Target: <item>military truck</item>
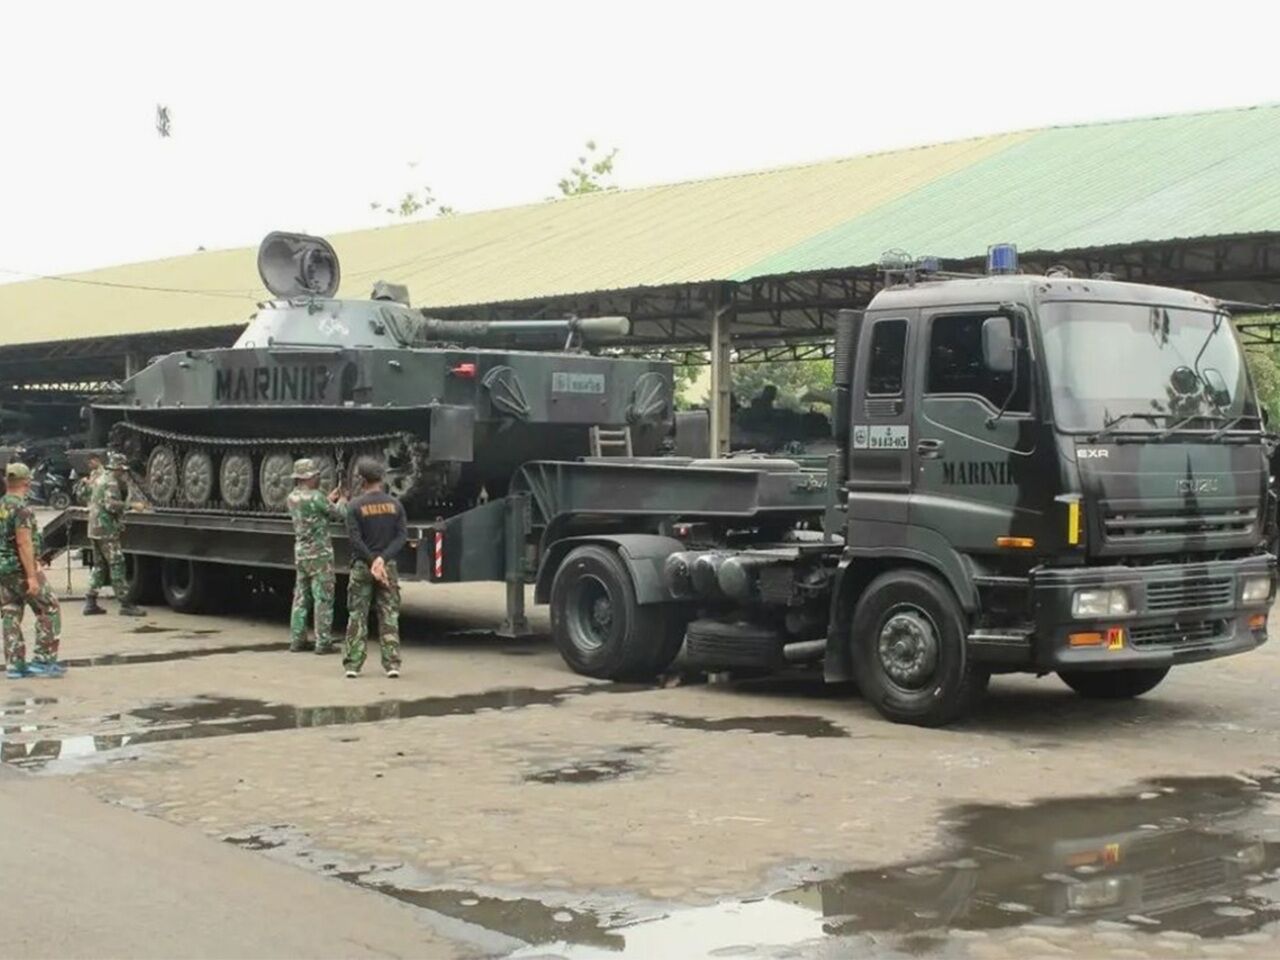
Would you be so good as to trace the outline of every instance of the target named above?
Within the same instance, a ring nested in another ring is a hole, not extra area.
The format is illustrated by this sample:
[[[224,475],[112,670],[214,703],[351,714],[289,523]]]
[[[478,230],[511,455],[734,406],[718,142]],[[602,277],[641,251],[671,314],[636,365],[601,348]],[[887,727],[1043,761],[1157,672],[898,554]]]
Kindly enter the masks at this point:
[[[1056,673],[1083,697],[1127,699],[1154,689],[1173,666],[1248,651],[1265,642],[1276,564],[1263,545],[1276,511],[1268,492],[1263,427],[1242,352],[1223,303],[1196,293],[1104,279],[1018,275],[1007,247],[994,247],[988,276],[958,277],[927,272],[927,263],[898,267],[865,311],[838,316],[832,423],[837,452],[820,470],[780,457],[581,456],[574,459],[531,459],[513,468],[501,496],[414,520],[400,569],[428,582],[506,581],[508,635],[524,631],[525,585],[550,609],[554,641],[572,670],[609,680],[654,677],[680,657],[683,670],[758,673],[817,663],[827,681],[855,681],[869,702],[892,721],[938,726],[965,716],[996,673]],[[229,577],[290,566],[290,530],[279,517],[160,508],[132,518],[124,536],[140,593],[159,581],[171,605],[195,610]],[[52,547],[84,536],[74,510],[46,540]],[[346,546],[336,530],[340,566]]]

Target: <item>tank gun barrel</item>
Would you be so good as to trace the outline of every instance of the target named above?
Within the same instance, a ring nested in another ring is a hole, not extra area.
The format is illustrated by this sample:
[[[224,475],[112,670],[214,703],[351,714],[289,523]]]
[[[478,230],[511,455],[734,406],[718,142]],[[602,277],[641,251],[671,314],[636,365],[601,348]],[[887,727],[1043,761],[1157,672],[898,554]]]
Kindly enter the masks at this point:
[[[626,337],[630,331],[630,322],[625,316],[576,318],[478,321],[457,321],[425,317],[419,333],[420,339],[450,341],[462,343],[510,342],[524,339],[541,340],[574,336],[588,342]]]

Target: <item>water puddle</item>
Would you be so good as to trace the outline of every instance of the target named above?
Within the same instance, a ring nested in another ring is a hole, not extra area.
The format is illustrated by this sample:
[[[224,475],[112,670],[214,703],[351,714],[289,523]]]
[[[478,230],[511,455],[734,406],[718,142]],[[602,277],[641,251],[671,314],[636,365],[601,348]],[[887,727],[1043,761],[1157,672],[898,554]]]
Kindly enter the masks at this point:
[[[700,957],[797,955],[840,956],[967,955],[962,939],[1034,937],[1059,941],[1084,955],[1107,953],[1125,943],[1138,950],[1160,944],[1180,951],[1198,938],[1217,939],[1247,935],[1280,922],[1280,774],[1259,778],[1170,779],[1152,782],[1127,795],[1057,799],[1020,806],[968,806],[950,811],[945,819],[952,836],[942,855],[791,884],[770,894],[694,907],[547,891],[476,889],[444,877],[431,878],[402,865],[341,870],[300,835],[278,826],[227,839],[359,885],[524,943],[509,955],[581,958],[676,956]]]
[[[25,743],[0,741],[0,761],[28,768],[42,768],[54,759],[82,759],[95,753],[167,741],[243,735],[298,728],[338,726],[427,717],[440,717],[514,711],[533,706],[555,706],[570,698],[600,694],[628,693],[654,689],[646,685],[600,683],[547,689],[529,688],[505,688],[473,694],[405,700],[385,700],[373,704],[307,707],[240,698],[208,698],[144,707],[130,711],[125,715],[145,724],[142,729],[124,734],[105,736],[80,735]],[[35,706],[16,708],[31,711]]]
[[[851,736],[847,730],[826,718],[805,715],[743,716],[712,719],[698,717],[651,712],[639,715],[639,719],[675,728],[708,732],[727,732],[738,731],[759,734],[771,734],[812,738],[847,738]]]
[[[652,749],[646,745],[631,745],[618,748],[610,756],[606,754],[557,762],[535,771],[525,774],[523,778],[525,782],[548,784],[588,784],[616,780],[648,770],[648,765],[640,759]]]
[[[179,650],[160,652],[109,654],[92,657],[62,659],[62,663],[71,668],[77,668],[122,665],[145,664],[202,658],[227,654],[258,652],[270,652],[287,650],[289,646],[288,642],[264,642],[252,644],[246,644],[212,648]]]

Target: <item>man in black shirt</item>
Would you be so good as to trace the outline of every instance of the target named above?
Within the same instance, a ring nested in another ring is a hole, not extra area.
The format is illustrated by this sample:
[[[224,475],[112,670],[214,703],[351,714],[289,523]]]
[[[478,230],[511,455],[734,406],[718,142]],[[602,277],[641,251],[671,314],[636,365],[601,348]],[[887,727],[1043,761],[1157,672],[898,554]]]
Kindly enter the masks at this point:
[[[362,493],[348,504],[346,520],[351,552],[348,599],[349,614],[344,655],[345,677],[356,678],[365,663],[369,613],[371,602],[377,613],[382,666],[389,678],[399,678],[400,664],[398,626],[400,599],[396,559],[407,540],[407,520],[403,505],[383,488],[384,465],[375,459],[364,458],[356,466],[363,485]]]

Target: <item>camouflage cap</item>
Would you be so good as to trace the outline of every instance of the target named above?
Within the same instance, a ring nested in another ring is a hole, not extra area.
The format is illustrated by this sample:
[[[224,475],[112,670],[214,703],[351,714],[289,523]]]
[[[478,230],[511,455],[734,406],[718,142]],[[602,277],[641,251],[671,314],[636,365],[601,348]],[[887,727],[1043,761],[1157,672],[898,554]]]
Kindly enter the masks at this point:
[[[5,468],[5,476],[7,480],[26,480],[31,478],[31,470],[27,465],[21,462],[15,461],[7,464]]]
[[[106,466],[108,470],[128,469],[128,459],[121,453],[113,451],[108,453],[106,460]]]
[[[311,479],[317,477],[320,472],[319,468],[315,461],[309,458],[302,458],[294,461],[292,479]]]

